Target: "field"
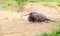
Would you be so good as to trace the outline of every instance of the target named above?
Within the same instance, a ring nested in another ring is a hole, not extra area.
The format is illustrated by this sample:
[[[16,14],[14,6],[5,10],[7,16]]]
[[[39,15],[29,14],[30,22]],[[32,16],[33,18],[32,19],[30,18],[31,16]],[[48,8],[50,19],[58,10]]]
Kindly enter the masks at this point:
[[[26,5],[24,11],[22,12],[17,12],[11,11],[11,9],[8,10],[10,11],[0,11],[0,36],[36,36],[37,33],[42,32],[51,32],[49,31],[55,32],[57,27],[59,26],[60,19],[59,21],[60,17],[60,7],[53,4],[50,4],[46,3],[48,4],[35,3],[30,3]],[[54,20],[56,22],[48,22],[50,23],[42,22],[41,23],[35,22],[37,23],[28,22],[27,18],[29,17],[27,16],[23,16],[27,13],[30,13],[32,11],[37,11],[37,12],[45,14],[48,18]]]

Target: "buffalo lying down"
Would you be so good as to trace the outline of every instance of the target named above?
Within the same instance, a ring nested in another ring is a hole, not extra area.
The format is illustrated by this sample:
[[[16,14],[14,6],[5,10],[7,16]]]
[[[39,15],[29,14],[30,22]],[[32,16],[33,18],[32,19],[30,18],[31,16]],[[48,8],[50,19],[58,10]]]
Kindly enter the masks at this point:
[[[31,22],[31,21],[34,22],[42,22],[49,21],[53,21],[49,19],[43,14],[35,12],[30,12],[32,13],[29,13],[28,21]]]

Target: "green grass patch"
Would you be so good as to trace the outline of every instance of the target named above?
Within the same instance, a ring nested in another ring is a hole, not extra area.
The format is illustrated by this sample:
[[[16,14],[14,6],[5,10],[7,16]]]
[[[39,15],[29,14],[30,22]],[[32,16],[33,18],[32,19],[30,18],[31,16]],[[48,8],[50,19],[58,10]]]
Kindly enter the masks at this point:
[[[56,32],[58,31],[54,32],[42,32],[34,36],[60,36],[60,31]]]
[[[36,35],[34,36],[56,36],[56,33],[52,32],[42,32]]]
[[[9,1],[7,0],[3,2],[6,2],[4,6],[3,5],[3,9],[8,9],[10,6],[16,3],[18,5],[19,4],[26,2],[33,3],[42,3],[40,2],[45,3],[50,3],[48,2],[56,4],[58,6],[60,6],[60,0],[22,0],[24,1],[20,0],[12,0],[14,1],[10,0]],[[1,0],[0,2],[3,3]],[[20,6],[21,5],[19,5],[19,6]],[[15,3],[14,3],[14,2],[15,2]]]
[[[7,3],[3,5],[5,6],[1,7],[6,10],[7,9],[15,3],[11,1],[7,1],[9,2],[5,2]]]

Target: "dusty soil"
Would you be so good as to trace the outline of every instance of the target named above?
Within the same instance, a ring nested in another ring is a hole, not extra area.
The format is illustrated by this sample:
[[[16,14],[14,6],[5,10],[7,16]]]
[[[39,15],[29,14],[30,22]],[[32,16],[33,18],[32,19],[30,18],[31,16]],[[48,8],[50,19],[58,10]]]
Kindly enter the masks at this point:
[[[39,32],[44,32],[45,31],[46,32],[51,31],[55,31],[56,27],[57,29],[58,24],[55,22],[44,23],[46,22],[39,23],[37,21],[36,23],[28,22],[27,17],[29,16],[22,16],[26,13],[28,13],[32,11],[38,11],[39,13],[43,13],[44,14],[49,18],[56,21],[56,19],[60,18],[60,7],[57,7],[53,5],[55,7],[49,6],[47,6],[40,4],[33,3],[35,4],[30,4],[25,6],[25,10],[22,12],[17,13],[19,12],[4,11],[0,11],[0,36],[34,36]],[[28,12],[24,12],[25,11],[30,11]],[[27,6],[28,6],[28,7],[27,8]]]

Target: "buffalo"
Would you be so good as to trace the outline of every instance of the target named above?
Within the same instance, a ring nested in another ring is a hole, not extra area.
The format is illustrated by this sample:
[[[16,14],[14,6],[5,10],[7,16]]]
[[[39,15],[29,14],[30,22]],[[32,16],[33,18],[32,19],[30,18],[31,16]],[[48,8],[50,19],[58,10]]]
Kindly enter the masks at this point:
[[[51,21],[53,20],[48,19],[44,14],[35,12],[31,12],[30,14],[29,12],[28,21],[31,22],[42,22]]]

